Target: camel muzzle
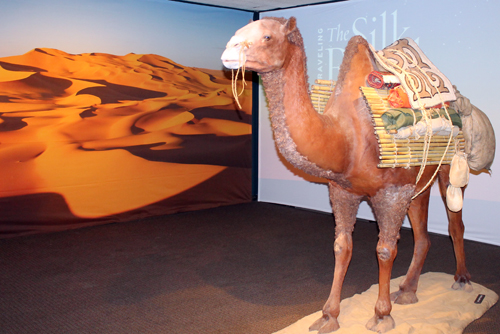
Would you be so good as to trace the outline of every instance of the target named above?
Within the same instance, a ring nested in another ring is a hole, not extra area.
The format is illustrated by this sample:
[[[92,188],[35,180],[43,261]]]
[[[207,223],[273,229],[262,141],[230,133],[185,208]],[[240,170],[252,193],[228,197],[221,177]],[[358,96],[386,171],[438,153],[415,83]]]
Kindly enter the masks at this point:
[[[245,50],[249,48],[252,43],[245,40],[240,40],[237,36],[233,36],[233,38],[229,42],[226,47],[226,49],[223,53],[221,57],[224,66],[229,69],[237,69],[245,65],[246,59],[246,55]]]

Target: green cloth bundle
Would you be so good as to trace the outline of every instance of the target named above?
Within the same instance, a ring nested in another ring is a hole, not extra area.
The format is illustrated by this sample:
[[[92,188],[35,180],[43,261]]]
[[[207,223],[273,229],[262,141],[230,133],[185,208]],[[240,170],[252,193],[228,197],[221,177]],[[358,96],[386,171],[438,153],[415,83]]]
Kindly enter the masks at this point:
[[[381,116],[383,122],[386,130],[399,130],[400,128],[413,125],[418,122],[422,119],[422,114],[421,110],[412,109],[406,108],[393,108],[395,109],[390,109]],[[451,119],[452,124],[462,129],[462,122],[460,117],[456,111],[451,108],[447,108],[449,114]],[[449,119],[444,109],[434,109],[431,113],[431,118],[445,117],[445,119]],[[414,115],[415,114],[416,121],[415,122]]]

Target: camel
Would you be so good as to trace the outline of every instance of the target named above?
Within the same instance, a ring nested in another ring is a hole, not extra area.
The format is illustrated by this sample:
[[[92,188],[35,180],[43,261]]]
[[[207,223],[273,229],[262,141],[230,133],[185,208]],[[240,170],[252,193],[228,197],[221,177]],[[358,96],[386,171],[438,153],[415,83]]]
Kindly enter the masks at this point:
[[[367,40],[357,35],[348,42],[335,89],[327,104],[323,114],[316,113],[309,96],[306,68],[306,58],[302,37],[296,25],[296,19],[274,18],[269,17],[253,22],[238,30],[228,43],[222,57],[224,66],[231,69],[245,68],[260,74],[267,98],[275,140],[281,154],[294,166],[314,176],[327,179],[331,204],[335,221],[335,236],[334,247],[335,265],[333,282],[330,295],[323,308],[322,317],[312,324],[310,328],[325,334],[339,329],[338,321],[341,289],[352,254],[352,234],[360,201],[366,199],[371,203],[380,231],[376,251],[379,267],[379,293],[374,315],[365,326],[370,330],[381,333],[387,332],[396,326],[391,314],[391,300],[400,304],[410,304],[418,301],[416,293],[419,278],[430,243],[427,228],[430,188],[425,189],[420,195],[412,199],[432,177],[437,167],[428,165],[417,185],[416,178],[420,167],[402,168],[378,168],[378,147],[369,113],[358,87],[366,85],[366,77],[375,68]],[[414,254],[407,273],[397,292],[390,294],[389,287],[393,262],[396,256],[399,234],[405,215],[409,216],[414,235]],[[453,242],[457,266],[453,288],[471,290],[470,275],[466,268],[463,240],[464,228],[461,211],[453,212],[448,209],[449,229]],[[449,165],[442,165],[437,173],[440,191],[444,199],[449,180]]]

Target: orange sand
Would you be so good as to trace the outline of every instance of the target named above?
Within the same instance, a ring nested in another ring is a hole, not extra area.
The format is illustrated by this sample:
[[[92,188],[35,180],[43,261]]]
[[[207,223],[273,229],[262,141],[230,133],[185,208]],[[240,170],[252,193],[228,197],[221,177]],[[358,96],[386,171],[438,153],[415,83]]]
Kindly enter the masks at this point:
[[[183,66],[161,56],[130,54],[123,56],[104,54],[90,54],[72,55],[55,49],[35,49],[23,55],[0,58],[0,197],[40,193],[57,193],[63,196],[74,215],[85,218],[101,217],[142,207],[182,192],[212,177],[228,167],[217,165],[150,161],[130,153],[126,148],[148,145],[146,149],[158,151],[183,150],[183,135],[214,135],[220,137],[250,135],[251,129],[249,122],[193,115],[193,110],[199,108],[222,109],[234,114],[235,105],[232,97],[230,80],[222,75],[214,76],[214,70],[207,71]],[[242,113],[251,114],[251,89],[247,89],[240,101],[244,101]]]

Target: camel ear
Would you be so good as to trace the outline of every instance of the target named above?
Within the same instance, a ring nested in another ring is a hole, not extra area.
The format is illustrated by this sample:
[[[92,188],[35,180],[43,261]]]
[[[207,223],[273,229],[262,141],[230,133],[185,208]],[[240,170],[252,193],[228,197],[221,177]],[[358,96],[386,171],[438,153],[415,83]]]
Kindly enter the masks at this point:
[[[292,16],[292,17],[288,18],[290,19],[286,22],[286,29],[288,35],[290,33],[297,28],[296,22],[296,18]]]

